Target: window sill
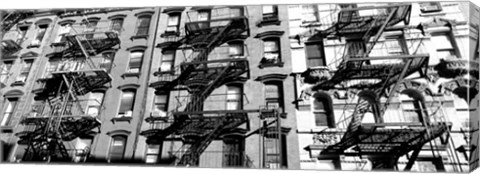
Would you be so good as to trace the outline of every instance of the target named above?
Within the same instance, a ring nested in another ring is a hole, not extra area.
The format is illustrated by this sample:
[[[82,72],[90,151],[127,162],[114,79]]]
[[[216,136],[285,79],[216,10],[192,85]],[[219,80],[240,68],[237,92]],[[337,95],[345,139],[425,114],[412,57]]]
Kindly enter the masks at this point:
[[[129,123],[131,122],[132,118],[132,117],[123,116],[121,117],[115,117],[111,119],[112,123],[118,122],[122,122],[125,121]]]
[[[0,126],[0,132],[3,133],[13,133],[13,126]]]
[[[139,78],[141,74],[140,72],[133,72],[135,73],[131,72],[127,72],[121,75],[122,78],[131,77],[135,77]]]
[[[280,25],[281,23],[281,21],[277,18],[275,19],[263,19],[257,23],[257,27],[261,27],[271,25]]]
[[[420,13],[421,18],[422,17],[426,17],[439,16],[444,16],[447,14],[444,12],[424,12]]]
[[[134,35],[136,36],[132,36],[131,35],[130,40],[134,41],[132,40],[139,39],[143,39],[147,40],[148,39],[148,35]]]
[[[155,77],[156,76],[169,75],[175,75],[175,71],[156,71],[158,72],[154,72]]]
[[[24,86],[25,84],[26,83],[21,81],[17,81],[15,82],[14,82],[10,85],[11,87],[18,86]]]
[[[67,44],[64,42],[60,42],[56,43],[52,43],[51,42],[50,47],[57,47],[64,46]]]
[[[25,48],[29,49],[32,48],[38,48],[41,46],[39,45],[29,45]]]
[[[161,38],[166,37],[172,36],[176,36],[176,37],[180,36],[180,33],[178,32],[166,31],[160,35]]]
[[[268,67],[282,67],[284,66],[284,62],[279,62],[277,63],[260,63],[260,65],[258,67],[261,69]]]

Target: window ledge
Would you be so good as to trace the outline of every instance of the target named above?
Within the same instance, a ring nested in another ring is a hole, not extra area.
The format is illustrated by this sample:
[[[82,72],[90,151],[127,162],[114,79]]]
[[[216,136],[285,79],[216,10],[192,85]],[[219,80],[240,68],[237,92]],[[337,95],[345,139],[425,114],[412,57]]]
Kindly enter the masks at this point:
[[[158,70],[160,71],[154,72],[154,76],[170,75],[175,75],[175,71],[162,71]]]
[[[263,19],[257,23],[257,27],[261,27],[271,25],[280,25],[281,23],[281,21],[277,18],[275,19],[268,19],[270,20]]]
[[[0,132],[3,133],[13,133],[13,126],[0,126]]]
[[[258,67],[261,69],[268,67],[282,67],[284,66],[284,62],[279,62],[277,63],[260,63],[260,65]]]
[[[34,48],[39,48],[40,47],[39,43],[38,45],[29,45],[26,47],[27,49]]]
[[[420,14],[421,17],[425,17],[438,16],[444,16],[447,14],[444,12],[424,12]]]
[[[140,78],[141,73],[139,72],[134,72],[136,73],[131,72],[127,72],[121,75],[122,78],[130,77],[134,77],[134,76],[138,78],[139,76]]]
[[[24,86],[25,84],[25,82],[20,81],[16,81],[14,82],[9,86],[13,86],[11,87],[16,86]]]
[[[64,42],[57,42],[55,43],[51,43],[50,46],[51,47],[65,46],[67,44]]]
[[[134,41],[132,40],[139,39],[143,39],[147,40],[148,39],[148,35],[134,35],[136,36],[132,36],[131,35],[130,40]]]
[[[112,123],[125,121],[129,123],[131,122],[132,118],[133,117],[127,116],[129,117],[125,116],[121,116],[123,117],[115,117],[111,119]]]
[[[178,36],[176,37],[180,36],[180,33],[179,32],[166,31],[160,35],[161,38],[171,36]]]

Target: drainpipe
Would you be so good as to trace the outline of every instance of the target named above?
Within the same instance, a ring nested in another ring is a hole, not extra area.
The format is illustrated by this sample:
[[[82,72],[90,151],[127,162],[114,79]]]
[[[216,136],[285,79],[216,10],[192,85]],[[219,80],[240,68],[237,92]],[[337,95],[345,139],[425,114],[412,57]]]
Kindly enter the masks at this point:
[[[157,36],[159,23],[160,19],[160,13],[161,15],[160,8],[162,7],[158,7],[157,21],[155,24],[155,28],[153,40],[150,57],[151,57],[147,75],[146,80],[146,84],[144,92],[143,103],[142,101],[142,106],[146,106],[146,99],[148,95],[149,81],[151,75],[152,67],[151,65],[154,58],[153,57],[154,52],[155,48],[154,44],[156,43]],[[134,160],[135,157],[135,154],[137,149],[138,139],[142,126],[144,120],[145,108],[142,109],[139,120],[137,124],[137,127],[135,135],[135,140],[133,146],[133,152],[132,156]]]

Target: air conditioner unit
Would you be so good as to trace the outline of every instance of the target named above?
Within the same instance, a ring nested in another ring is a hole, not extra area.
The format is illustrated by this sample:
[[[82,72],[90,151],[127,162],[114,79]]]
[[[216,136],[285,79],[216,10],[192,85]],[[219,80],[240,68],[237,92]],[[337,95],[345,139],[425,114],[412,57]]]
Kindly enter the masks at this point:
[[[133,113],[133,111],[126,111],[124,115],[122,116],[127,117],[132,117]]]

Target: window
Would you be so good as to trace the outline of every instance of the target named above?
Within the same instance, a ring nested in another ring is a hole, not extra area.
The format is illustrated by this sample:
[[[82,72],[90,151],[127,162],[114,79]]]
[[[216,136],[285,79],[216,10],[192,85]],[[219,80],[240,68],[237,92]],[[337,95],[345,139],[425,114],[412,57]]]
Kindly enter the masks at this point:
[[[263,7],[262,5],[262,10],[263,20],[266,21],[273,21],[278,20],[278,10],[276,5],[264,5]]]
[[[202,10],[198,11],[197,21],[206,21],[210,20],[210,10]]]
[[[160,72],[169,72],[167,73],[173,72],[175,55],[175,50],[165,50],[164,52],[163,50],[161,61],[160,68]]]
[[[420,158],[416,160],[410,171],[415,172],[441,172],[445,171],[445,169],[443,165],[442,159],[438,158]]]
[[[68,60],[59,62],[58,65],[57,71],[75,71],[82,70],[84,66],[84,60],[78,59],[70,59]]]
[[[123,29],[123,25],[124,19],[122,18],[115,18],[111,20],[111,30],[115,31],[119,34],[121,33]]]
[[[102,53],[102,60],[100,64],[100,68],[105,70],[106,72],[110,72],[112,68],[114,58],[116,53],[112,51],[113,52],[108,52]]]
[[[26,34],[29,28],[28,26],[20,26],[18,32],[19,32],[18,37],[16,41],[16,43],[20,45],[25,39]]]
[[[244,50],[243,43],[241,42],[232,42],[228,44],[229,46],[229,56],[232,57],[239,57],[244,56]]]
[[[42,42],[45,35],[46,31],[48,27],[48,24],[41,24],[43,25],[38,25],[37,27],[37,31],[35,36],[31,43],[31,46],[40,46]]]
[[[333,113],[330,108],[331,108],[331,104],[330,100],[332,100],[326,97],[328,96],[315,96],[315,98],[313,102],[313,112],[315,119],[315,125],[318,126],[327,126],[330,128],[335,128],[335,122],[334,118]]]
[[[243,160],[244,144],[244,139],[241,137],[225,137],[223,140],[224,144],[223,145],[223,162],[222,166],[225,167],[242,167],[244,159]]]
[[[48,65],[48,66],[44,75],[44,78],[49,78],[51,77],[51,73],[57,71],[58,67],[59,69],[59,63],[61,62],[57,59],[58,60],[49,60]]]
[[[346,46],[348,47],[348,52],[347,52],[349,57],[363,57],[366,51],[366,47],[365,43],[361,40],[347,40]]]
[[[424,106],[421,100],[413,98],[406,94],[400,94],[401,105],[403,112],[403,114],[404,122],[411,123],[419,123],[423,122],[423,118]]]
[[[431,43],[434,44],[437,50],[437,56],[438,58],[447,59],[454,59],[460,57],[459,52],[458,52],[456,47],[456,43],[454,39],[451,35],[451,33],[433,33],[431,39]]]
[[[147,144],[147,148],[145,160],[146,163],[157,163],[159,155],[160,155],[161,149],[160,151],[161,145],[157,144]]]
[[[139,36],[148,35],[150,25],[151,17],[152,16],[146,15],[142,16],[141,16],[138,18],[137,25],[136,35]]]
[[[420,9],[422,13],[427,13],[438,12],[442,11],[442,7],[440,3],[441,2],[428,2],[424,3],[420,3]]]
[[[388,53],[388,54],[393,55],[398,55],[405,54],[405,53],[402,47],[401,39],[399,38],[397,39],[386,39],[385,41],[385,45],[387,49]]]
[[[302,5],[302,22],[317,22],[318,20],[318,12],[317,5]]]
[[[122,135],[115,135],[117,136],[112,136],[112,140],[110,148],[109,159],[110,162],[117,162],[123,160],[126,144],[127,137]]]
[[[122,95],[120,107],[118,114],[118,117],[131,117],[133,112],[136,90],[131,89],[127,89],[122,91]]]
[[[23,66],[21,70],[20,75],[17,77],[16,82],[26,82],[26,80],[28,77],[32,65],[34,60],[32,59],[25,59],[24,58],[22,66],[23,64]]]
[[[96,20],[88,20],[90,21],[86,21],[86,27],[84,32],[87,33],[91,33],[95,32],[97,24],[98,24],[98,21]],[[86,34],[85,37],[87,39],[93,39],[94,35],[95,34]]]
[[[238,86],[227,86],[227,110],[238,110],[242,109],[242,97],[243,91],[242,93],[242,88]]]
[[[135,51],[130,53],[130,60],[129,65],[128,72],[133,73],[139,73],[141,69],[143,56],[144,52],[142,51]]]
[[[151,115],[154,116],[161,117],[165,117],[167,116],[168,104],[168,98],[169,98],[168,94],[159,94],[161,95],[156,95],[154,101],[153,110]]]
[[[34,100],[32,106],[32,111],[30,116],[33,117],[42,116],[45,106],[45,101],[43,100]]]
[[[75,147],[74,162],[85,162],[86,158],[87,159],[90,147],[92,143],[92,139],[86,138],[78,138]]]
[[[268,109],[283,108],[283,102],[281,98],[282,96],[281,89],[282,91],[280,84],[270,82],[265,84],[265,94],[266,104]]]
[[[470,128],[470,121],[468,116],[470,115],[470,109],[469,104],[468,104],[466,99],[462,98],[456,94],[453,94],[453,98],[454,104],[456,110],[456,114],[459,116],[455,119],[458,119],[461,123],[461,125],[462,129],[466,129]]]
[[[11,117],[14,115],[18,101],[18,98],[7,98],[6,104],[6,108],[3,114],[3,117],[0,126],[10,126]]]
[[[66,34],[67,36],[70,32],[72,28],[71,25],[72,24],[66,23],[68,24],[61,25],[58,32],[57,38],[55,39],[55,43],[60,43],[65,42],[66,38]]]
[[[180,20],[180,13],[172,13],[174,14],[170,14],[168,17],[166,32],[170,32],[174,33],[178,32],[179,28]]]
[[[287,167],[286,150],[286,135],[282,134],[280,139],[278,138],[278,134],[274,134],[268,137],[264,137],[264,167],[274,169]]]
[[[10,72],[10,70],[13,64],[13,61],[3,61],[3,63],[4,64],[0,65],[0,82],[2,83],[6,83],[8,79]]]
[[[324,54],[323,42],[316,42],[314,43],[305,43],[306,48],[307,66],[309,67],[326,66],[326,62]]]
[[[89,97],[89,99],[87,109],[87,115],[92,116],[94,117],[99,115],[102,105],[104,97],[104,93],[102,92],[92,92]]]
[[[268,38],[264,40],[264,55],[261,62],[263,64],[276,64],[281,62],[280,58],[279,39],[277,38]]]

